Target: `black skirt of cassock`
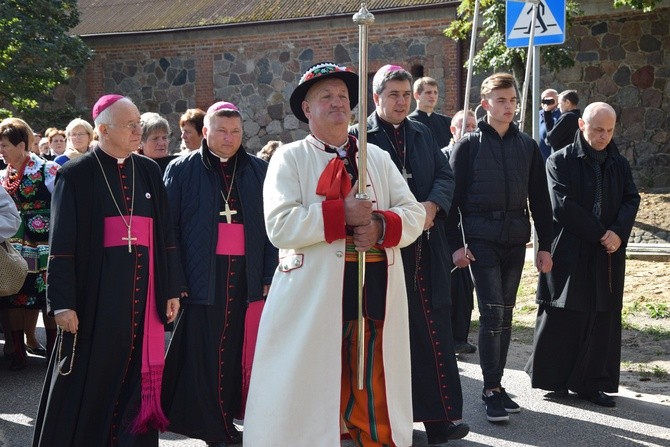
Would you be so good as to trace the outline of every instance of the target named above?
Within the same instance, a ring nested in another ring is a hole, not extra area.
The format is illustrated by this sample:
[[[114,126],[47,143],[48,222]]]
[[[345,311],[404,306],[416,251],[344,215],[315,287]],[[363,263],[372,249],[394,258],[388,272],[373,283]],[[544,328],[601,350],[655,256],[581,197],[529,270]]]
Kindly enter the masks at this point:
[[[532,387],[553,391],[566,387],[575,392],[601,391],[614,393],[618,392],[621,352],[621,316],[619,311],[603,312],[580,312],[542,305],[538,308],[533,351],[525,369],[531,379]]]
[[[432,306],[430,282],[430,251],[427,246],[427,238],[424,233],[419,240],[423,245],[417,270],[417,247],[418,241],[402,250],[408,299],[412,386],[413,415],[416,422],[461,420],[463,402],[460,378],[455,354],[451,323],[450,306],[436,308]]]
[[[77,338],[72,373],[66,376],[59,375],[55,362],[61,347],[58,343],[50,360],[35,427],[33,446],[46,447],[88,447],[92,446],[137,447],[158,447],[158,434],[155,429],[138,436],[130,434],[130,427],[139,410],[141,393],[141,363],[142,337],[148,279],[149,251],[147,246],[134,246],[129,254],[127,245],[103,248],[98,296],[87,297],[92,301],[86,306],[86,313],[78,316],[81,327],[83,320],[94,329],[88,338],[81,336]],[[120,169],[115,160],[102,158],[113,192],[122,191],[119,179],[123,173],[128,192],[132,190],[132,165],[128,162]],[[138,174],[136,182],[134,215],[152,217],[152,208],[149,200],[142,200],[147,192],[146,181]],[[63,338],[61,367],[64,372],[69,370],[73,338],[69,332]],[[118,216],[117,208],[109,195],[101,196],[105,216]],[[126,197],[116,194],[118,203],[128,211],[132,198],[127,192]],[[76,216],[76,210],[60,209],[61,215]],[[102,217],[91,225],[103,225]],[[98,190],[107,191],[107,186],[103,184]]]
[[[217,256],[216,267],[216,298],[213,305],[184,305],[183,315],[175,331],[168,351],[163,379],[162,403],[170,423],[167,430],[211,443],[223,442],[235,433],[233,418],[238,416],[241,404],[241,364],[247,289],[245,275],[245,256]]]

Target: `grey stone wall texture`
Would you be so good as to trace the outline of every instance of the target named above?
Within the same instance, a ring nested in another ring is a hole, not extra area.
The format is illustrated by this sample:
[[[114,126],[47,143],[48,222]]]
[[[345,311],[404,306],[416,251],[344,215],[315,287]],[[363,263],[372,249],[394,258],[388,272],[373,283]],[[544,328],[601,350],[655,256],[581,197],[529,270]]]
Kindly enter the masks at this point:
[[[198,45],[193,36],[153,41],[141,36],[116,44],[113,35],[104,42],[96,41],[94,65],[57,91],[57,99],[81,107],[89,107],[100,94],[108,92],[124,93],[134,99],[141,110],[158,112],[168,119],[177,138],[179,117],[186,109],[194,107],[206,108],[208,104],[197,104],[196,97],[202,98],[203,78],[209,81],[207,96],[211,101],[223,99],[236,103],[244,114],[245,147],[251,152],[257,151],[269,140],[291,141],[305,136],[308,128],[291,114],[288,100],[302,73],[313,63],[328,59],[351,66],[357,65],[358,51],[357,30],[349,25],[345,28],[336,19],[309,25],[311,29],[303,34],[294,25],[286,24],[276,38],[239,33],[219,38],[220,42]],[[542,88],[573,89],[579,91],[581,108],[593,101],[607,101],[617,110],[618,118],[615,140],[621,151],[631,163],[639,187],[670,187],[670,8],[662,7],[651,13],[608,11],[599,16],[581,17],[569,27],[566,44],[576,51],[575,66],[555,73],[542,72]],[[449,114],[456,112],[457,102],[451,98],[461,94],[448,89],[454,84],[457,68],[447,71],[455,62],[456,45],[441,35],[450,18],[432,18],[434,23],[408,23],[401,26],[371,28],[370,40],[370,72],[389,62],[402,63],[408,68],[419,65],[442,85],[439,109]],[[192,38],[190,46],[177,50],[170,42],[178,41],[182,44]],[[312,38],[318,28],[329,34],[325,38]],[[102,87],[92,88],[94,77],[102,77]],[[209,51],[209,63],[202,64],[202,51]],[[289,41],[286,32],[295,34]]]
[[[604,101],[612,105],[617,112],[618,118],[614,139],[620,150],[631,162],[638,187],[670,187],[670,8],[662,8],[647,14],[636,14],[629,12],[617,15],[606,15],[578,20],[569,29],[566,44],[576,50],[575,66],[554,74],[544,73],[541,84],[558,90],[575,89],[579,92],[581,108],[594,101]]]

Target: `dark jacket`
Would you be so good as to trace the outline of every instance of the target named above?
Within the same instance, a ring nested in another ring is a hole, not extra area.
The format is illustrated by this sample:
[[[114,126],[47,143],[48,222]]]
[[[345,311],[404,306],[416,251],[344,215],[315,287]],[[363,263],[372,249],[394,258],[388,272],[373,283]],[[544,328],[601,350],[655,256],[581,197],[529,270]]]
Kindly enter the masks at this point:
[[[549,112],[545,112],[544,110],[539,110],[539,148],[545,162],[549,155],[553,152],[550,144],[546,141],[547,133],[552,130],[554,126],[561,114],[560,109],[556,108]]]
[[[452,134],[450,128],[452,119],[445,115],[433,111],[429,116],[426,112],[416,109],[408,116],[408,118],[419,122],[427,126],[430,130],[439,148],[443,148],[449,145],[452,138]]]
[[[580,311],[587,311],[595,289],[596,306],[600,312],[621,308],[624,282],[626,245],[632,229],[640,202],[640,197],[633,180],[629,163],[618,151],[614,143],[610,143],[606,149],[608,156],[602,167],[602,205],[600,219],[596,218],[592,211],[595,199],[596,176],[594,167],[596,162],[586,155],[585,148],[587,144],[579,131],[573,143],[549,157],[546,167],[554,216],[554,237],[552,245],[553,268],[550,273],[540,275],[537,296],[538,303]],[[608,229],[614,232],[622,239],[622,245],[615,253],[608,255],[599,240]]]
[[[213,304],[215,299],[216,249],[218,234],[218,212],[221,208],[221,184],[219,176],[212,168],[207,154],[209,150],[204,140],[203,146],[198,150],[172,161],[167,167],[164,177],[174,221],[176,238],[181,251],[183,267],[189,290],[188,304]],[[278,251],[268,240],[265,230],[263,210],[262,188],[268,164],[263,160],[250,155],[241,147],[238,151],[238,161],[236,182],[244,217],[246,272],[249,302],[263,299],[263,285],[269,285],[278,262]]]
[[[434,221],[434,227],[430,229],[429,247],[431,259],[431,270],[432,304],[436,307],[450,304],[450,294],[446,292],[450,289],[450,272],[452,264],[448,249],[444,226],[446,214],[450,208],[453,194],[453,175],[446,158],[437,145],[430,131],[425,125],[407,118],[404,123],[407,153],[407,164],[413,176],[409,183],[410,189],[419,202],[431,201],[437,204],[441,209]],[[374,111],[368,118],[367,123],[368,131],[367,138],[368,142],[377,145],[389,153],[400,170],[395,150],[391,143],[380,126],[378,115]],[[357,127],[349,130],[352,134],[357,135]]]
[[[559,150],[573,142],[576,133],[579,129],[579,119],[581,115],[580,109],[574,109],[561,114],[551,130],[547,132],[546,140],[552,148],[552,152]]]
[[[454,202],[449,216],[448,231],[449,242],[454,251],[463,246],[457,208],[462,210],[466,240],[474,239],[510,245],[526,244],[530,237],[530,223],[526,205],[528,201],[539,239],[539,250],[549,251],[551,242],[551,207],[548,195],[543,160],[535,141],[521,131],[512,123],[502,138],[495,129],[489,125],[485,119],[478,121],[478,129],[455,144],[449,160],[455,175],[455,187]]]

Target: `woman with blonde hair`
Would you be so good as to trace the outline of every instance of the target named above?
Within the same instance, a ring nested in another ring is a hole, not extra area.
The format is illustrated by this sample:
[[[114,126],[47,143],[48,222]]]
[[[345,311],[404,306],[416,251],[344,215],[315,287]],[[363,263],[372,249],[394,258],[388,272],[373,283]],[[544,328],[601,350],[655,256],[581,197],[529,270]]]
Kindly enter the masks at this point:
[[[70,122],[66,128],[65,133],[67,136],[67,144],[65,152],[54,159],[55,162],[62,166],[64,164],[68,161],[78,157],[88,152],[90,143],[93,140],[94,132],[92,125],[86,121],[80,118],[76,118]]]

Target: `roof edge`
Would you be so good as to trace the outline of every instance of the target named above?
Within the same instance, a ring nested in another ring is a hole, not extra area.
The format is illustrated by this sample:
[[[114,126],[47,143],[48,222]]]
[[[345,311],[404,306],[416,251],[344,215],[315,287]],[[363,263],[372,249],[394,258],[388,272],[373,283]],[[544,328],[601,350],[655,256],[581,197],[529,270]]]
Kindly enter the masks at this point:
[[[291,22],[303,22],[313,20],[322,20],[346,17],[353,17],[353,13],[342,13],[336,14],[285,19],[269,20],[254,22],[245,22],[207,25],[182,28],[172,28],[152,30],[130,31],[107,33],[85,34],[79,34],[79,38],[91,38],[117,36],[131,36],[153,34],[164,34],[178,32],[188,32],[206,30],[213,30],[223,28],[229,28],[247,26],[251,24],[258,24],[262,25],[279,24]],[[407,11],[418,10],[435,9],[439,7],[454,5],[458,4],[458,0],[452,0],[444,3],[380,9],[369,12],[376,14],[384,14]]]

